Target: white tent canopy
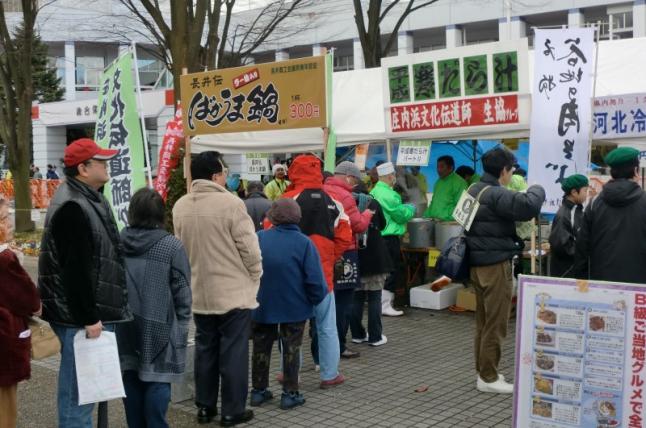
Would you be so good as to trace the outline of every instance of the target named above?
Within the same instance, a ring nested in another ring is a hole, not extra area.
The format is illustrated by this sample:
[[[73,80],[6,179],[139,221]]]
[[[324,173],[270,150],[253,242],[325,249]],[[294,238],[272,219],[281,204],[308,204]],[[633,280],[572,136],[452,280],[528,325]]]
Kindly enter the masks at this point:
[[[375,141],[382,141],[386,139],[383,86],[381,69],[377,68],[334,73],[333,82],[333,114],[332,121],[339,146]],[[634,93],[646,93],[646,81],[643,77],[643,72],[646,68],[646,38],[629,39],[601,42],[599,46],[599,59],[596,89],[596,97]],[[206,150],[218,150],[224,153],[267,152],[289,152],[321,150],[323,146],[323,130],[316,128],[240,133],[215,134],[196,137],[192,139],[192,152],[197,153]],[[437,139],[487,139],[525,137],[529,136],[529,128],[522,127],[503,133],[493,130],[485,134],[481,132],[475,134],[467,128],[452,131],[452,136],[437,135]],[[530,88],[532,88],[534,55],[530,50],[529,59],[529,70]],[[431,131],[428,138],[434,137]]]

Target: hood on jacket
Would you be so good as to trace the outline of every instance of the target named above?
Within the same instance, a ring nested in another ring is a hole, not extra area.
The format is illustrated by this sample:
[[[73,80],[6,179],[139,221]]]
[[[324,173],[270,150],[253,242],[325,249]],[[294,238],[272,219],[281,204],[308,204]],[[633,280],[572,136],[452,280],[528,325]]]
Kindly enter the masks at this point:
[[[344,180],[338,177],[334,176],[330,177],[325,180],[325,185],[336,186],[346,190],[351,193],[353,190],[352,186]]]
[[[302,155],[295,158],[295,159],[289,168],[288,175],[294,188],[299,188],[320,189],[323,185],[323,176],[321,170],[321,163],[319,159],[312,155]]]
[[[162,229],[144,229],[128,227],[121,232],[121,238],[125,254],[128,256],[137,256],[145,253],[160,240],[169,234],[168,232]]]
[[[624,179],[616,179],[610,181],[604,185],[603,189],[599,197],[603,199],[608,205],[616,207],[623,207],[631,204],[640,198],[643,192],[637,183],[633,181]]]

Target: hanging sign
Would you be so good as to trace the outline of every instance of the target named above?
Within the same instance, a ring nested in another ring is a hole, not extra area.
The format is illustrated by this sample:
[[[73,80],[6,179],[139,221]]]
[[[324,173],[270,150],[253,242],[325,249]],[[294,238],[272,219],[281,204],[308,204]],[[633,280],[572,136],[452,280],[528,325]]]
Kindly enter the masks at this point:
[[[272,171],[270,167],[270,157],[269,153],[246,153],[247,173],[252,174],[268,175],[272,175]]]
[[[397,165],[406,166],[427,166],[430,158],[430,141],[424,140],[418,140],[416,141],[400,141],[397,157]]]
[[[594,33],[593,28],[571,28],[555,30],[535,30],[535,51],[534,84],[530,130],[529,161],[529,182],[542,183],[547,195],[541,212],[554,214],[558,209],[563,195],[560,183],[567,177],[574,174],[587,174],[590,139]]]

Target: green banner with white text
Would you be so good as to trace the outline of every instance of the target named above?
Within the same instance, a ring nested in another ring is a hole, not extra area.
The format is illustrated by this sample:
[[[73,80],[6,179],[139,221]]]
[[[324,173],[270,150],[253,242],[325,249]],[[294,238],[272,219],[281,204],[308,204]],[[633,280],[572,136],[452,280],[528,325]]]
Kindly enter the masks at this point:
[[[100,79],[99,98],[99,110],[95,133],[95,139],[98,145],[104,148],[119,150],[119,154],[108,162],[110,179],[104,188],[104,194],[112,208],[119,230],[128,225],[127,214],[130,200],[135,191],[146,185],[145,172],[143,139],[140,120],[138,115],[132,69],[133,58],[132,53],[126,53],[105,70]]]

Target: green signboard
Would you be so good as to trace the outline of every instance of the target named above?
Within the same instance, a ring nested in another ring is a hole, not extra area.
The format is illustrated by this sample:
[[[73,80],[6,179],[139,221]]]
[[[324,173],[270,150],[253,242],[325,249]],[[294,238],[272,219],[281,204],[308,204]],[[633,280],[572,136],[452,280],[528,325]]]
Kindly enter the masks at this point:
[[[110,175],[110,180],[104,187],[104,194],[112,208],[119,230],[128,225],[127,214],[130,200],[135,191],[146,185],[145,172],[143,139],[140,119],[138,115],[132,69],[133,57],[131,52],[124,55],[107,68],[101,76],[99,92],[99,110],[95,133],[95,140],[101,147],[118,150],[119,154],[108,162]]]
[[[439,94],[441,98],[448,98],[461,96],[460,65],[460,60],[457,58],[438,61]]]
[[[401,66],[399,67],[393,67],[388,70],[389,77],[390,99],[390,103],[410,102],[410,82],[408,66]]]
[[[417,101],[429,100],[435,98],[435,81],[434,62],[428,62],[413,65],[414,99]]]
[[[488,88],[487,55],[477,55],[479,56],[463,57],[463,74],[465,93],[466,96],[487,94],[489,90]]]
[[[499,53],[493,54],[494,89],[494,93],[514,92],[518,91],[518,63],[517,52],[513,51],[511,52]]]

